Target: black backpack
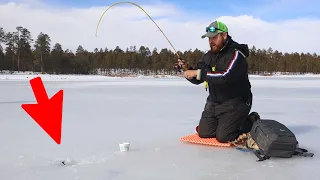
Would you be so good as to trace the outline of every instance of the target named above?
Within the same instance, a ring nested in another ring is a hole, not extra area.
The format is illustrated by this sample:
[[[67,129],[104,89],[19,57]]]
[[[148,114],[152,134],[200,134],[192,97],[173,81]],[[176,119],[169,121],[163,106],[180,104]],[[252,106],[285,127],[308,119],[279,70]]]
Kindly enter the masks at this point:
[[[308,150],[299,148],[298,142],[294,133],[281,123],[277,121],[268,119],[258,119],[260,120],[254,121],[253,126],[250,133],[252,138],[255,142],[259,148],[259,150],[253,150],[254,154],[258,157],[259,161],[263,161],[271,157],[286,158],[290,158],[295,155],[309,157],[313,157],[314,153],[308,153]]]

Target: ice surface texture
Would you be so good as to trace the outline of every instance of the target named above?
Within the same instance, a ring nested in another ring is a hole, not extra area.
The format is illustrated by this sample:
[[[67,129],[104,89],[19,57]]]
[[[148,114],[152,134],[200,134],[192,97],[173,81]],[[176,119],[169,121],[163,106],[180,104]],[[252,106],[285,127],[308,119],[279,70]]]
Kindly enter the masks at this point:
[[[62,145],[56,145],[34,121],[24,111],[21,107],[21,103],[31,103],[35,102],[34,96],[28,81],[35,75],[0,75],[0,139],[1,143],[0,152],[0,180],[69,180],[73,179],[98,180],[208,180],[216,179],[273,180],[317,179],[320,175],[319,167],[320,163],[318,156],[320,153],[319,132],[320,77],[265,77],[251,76],[254,97],[252,110],[259,112],[262,118],[270,118],[278,120],[286,125],[296,134],[301,146],[316,154],[313,158],[296,157],[289,159],[279,159],[273,158],[264,162],[257,162],[255,155],[230,148],[223,148],[188,144],[181,142],[179,138],[188,134],[193,133],[202,112],[207,94],[202,85],[198,86],[192,85],[184,79],[174,78],[155,79],[151,78],[113,78],[90,76],[43,76],[44,83],[50,97],[60,89],[65,91],[63,118]],[[130,152],[119,152],[119,142],[130,142]]]

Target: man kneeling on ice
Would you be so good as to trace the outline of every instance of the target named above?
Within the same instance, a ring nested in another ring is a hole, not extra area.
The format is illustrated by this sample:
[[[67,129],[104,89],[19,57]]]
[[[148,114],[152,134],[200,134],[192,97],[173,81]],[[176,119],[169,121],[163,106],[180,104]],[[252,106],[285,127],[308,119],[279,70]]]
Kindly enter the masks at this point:
[[[204,83],[206,89],[209,88],[209,95],[203,111],[201,117],[199,124],[196,128],[198,135],[202,138],[216,138],[219,142],[224,143],[234,141],[243,133],[248,133],[251,129],[254,121],[260,118],[258,113],[253,112],[249,115],[252,105],[252,98],[251,85],[248,76],[248,65],[246,59],[249,54],[249,47],[245,44],[240,44],[232,40],[231,36],[229,36],[227,26],[223,23],[219,21],[214,21],[206,29],[206,34],[203,35],[202,38],[208,37],[209,43],[211,50],[206,53],[199,61],[195,68],[188,67],[184,60],[178,59],[178,66],[184,70],[184,77],[188,79],[191,83],[199,85],[199,84]]]

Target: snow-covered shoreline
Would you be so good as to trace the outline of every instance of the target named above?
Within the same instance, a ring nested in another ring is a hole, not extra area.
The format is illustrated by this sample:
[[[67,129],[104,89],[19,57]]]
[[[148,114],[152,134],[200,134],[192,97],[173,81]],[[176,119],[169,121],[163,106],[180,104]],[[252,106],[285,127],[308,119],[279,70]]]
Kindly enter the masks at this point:
[[[142,75],[122,76],[124,77],[117,76],[95,75],[80,75],[72,74],[64,75],[44,74],[32,72],[16,72],[12,73],[0,73],[0,81],[7,80],[21,81],[22,80],[30,80],[36,77],[41,77],[43,81],[102,81],[115,79],[119,79],[146,78],[150,79],[154,78],[159,79],[181,79],[184,77],[177,75]],[[250,78],[268,79],[277,78],[307,78],[320,78],[320,74],[314,74],[294,75],[296,74],[290,75],[285,75],[278,73],[276,73],[271,76],[255,75],[249,75]]]

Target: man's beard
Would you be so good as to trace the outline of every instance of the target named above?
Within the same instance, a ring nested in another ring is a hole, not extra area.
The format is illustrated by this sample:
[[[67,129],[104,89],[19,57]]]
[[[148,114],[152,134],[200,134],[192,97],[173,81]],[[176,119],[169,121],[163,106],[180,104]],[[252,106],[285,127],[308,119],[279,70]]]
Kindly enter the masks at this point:
[[[217,53],[220,52],[220,51],[225,45],[227,41],[223,41],[223,43],[218,45],[216,44],[213,48],[211,44],[210,45],[211,50],[213,53]]]

